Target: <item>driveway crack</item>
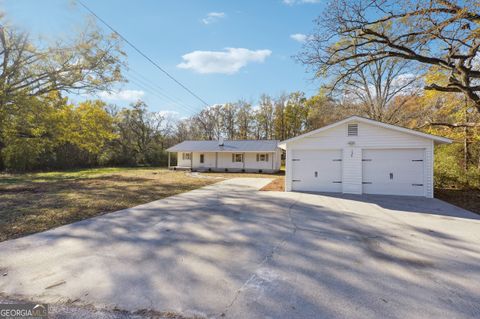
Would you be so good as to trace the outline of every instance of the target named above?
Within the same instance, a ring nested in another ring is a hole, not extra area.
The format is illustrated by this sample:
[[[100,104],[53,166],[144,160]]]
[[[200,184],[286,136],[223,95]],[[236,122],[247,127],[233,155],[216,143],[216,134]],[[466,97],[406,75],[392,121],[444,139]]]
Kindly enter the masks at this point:
[[[301,195],[300,194],[297,198],[292,201],[288,208],[288,218],[291,225],[291,234],[287,235],[276,245],[269,252],[253,271],[252,275],[248,278],[236,292],[234,297],[230,303],[228,304],[220,315],[222,318],[235,303],[242,292],[248,284],[252,282],[257,276],[257,270],[261,268],[269,261],[273,258],[274,254],[279,251],[279,250],[290,238],[294,237],[298,229],[298,227],[294,221],[292,213],[292,209],[295,205],[300,199]]]

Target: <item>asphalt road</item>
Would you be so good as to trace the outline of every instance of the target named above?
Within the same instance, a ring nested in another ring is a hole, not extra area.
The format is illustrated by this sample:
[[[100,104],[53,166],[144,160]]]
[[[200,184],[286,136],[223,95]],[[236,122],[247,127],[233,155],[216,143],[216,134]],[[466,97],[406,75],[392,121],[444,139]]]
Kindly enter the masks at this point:
[[[0,244],[0,299],[19,299],[50,303],[54,317],[83,317],[126,318],[146,315],[227,318],[480,318],[480,216],[434,199],[381,196],[341,196],[256,191],[269,179],[242,178],[230,180],[176,196]]]

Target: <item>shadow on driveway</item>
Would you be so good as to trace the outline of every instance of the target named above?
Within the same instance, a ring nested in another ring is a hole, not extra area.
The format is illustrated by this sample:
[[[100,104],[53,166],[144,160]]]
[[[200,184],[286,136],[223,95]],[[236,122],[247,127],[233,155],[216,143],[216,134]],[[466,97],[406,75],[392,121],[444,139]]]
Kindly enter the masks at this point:
[[[256,191],[268,182],[257,179],[233,179],[183,194],[0,244],[0,266],[8,275],[0,278],[0,292],[9,296],[18,296],[38,301],[123,309],[132,312],[149,309],[191,316],[238,318],[346,318],[373,317],[396,318],[437,318],[442,317],[471,318],[480,315],[480,251],[477,238],[480,231],[480,222],[462,218],[438,222],[436,207],[429,214],[427,204],[408,200],[405,207],[395,200],[309,194]],[[422,213],[422,219],[412,219],[413,213]],[[433,221],[432,232],[427,227]]]

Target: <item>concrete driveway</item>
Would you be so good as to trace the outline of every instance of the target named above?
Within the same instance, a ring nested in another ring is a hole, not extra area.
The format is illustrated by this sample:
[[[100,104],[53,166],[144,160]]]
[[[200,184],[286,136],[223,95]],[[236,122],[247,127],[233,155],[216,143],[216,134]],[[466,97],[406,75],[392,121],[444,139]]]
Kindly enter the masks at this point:
[[[134,313],[145,314],[241,318],[480,318],[480,221],[478,216],[435,199],[389,197],[385,196],[329,196],[317,194],[258,192],[269,180],[243,178],[230,180],[148,204],[87,220],[23,238],[0,243],[0,287],[3,298],[29,299],[58,305],[57,310],[64,306],[88,309],[91,305],[101,309],[122,309],[105,314],[110,317],[131,317]],[[86,313],[72,312],[79,316]]]

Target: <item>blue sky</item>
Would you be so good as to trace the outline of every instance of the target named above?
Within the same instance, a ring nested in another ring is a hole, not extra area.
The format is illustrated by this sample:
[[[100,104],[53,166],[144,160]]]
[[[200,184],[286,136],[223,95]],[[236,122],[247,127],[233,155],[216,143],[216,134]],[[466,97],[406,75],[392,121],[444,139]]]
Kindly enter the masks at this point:
[[[300,90],[309,95],[316,93],[320,83],[311,81],[312,75],[305,72],[304,67],[295,62],[291,57],[301,49],[301,40],[314,28],[313,21],[322,11],[325,2],[316,0],[240,0],[236,1],[164,0],[144,0],[140,1],[122,0],[82,0],[88,6],[161,66],[210,104],[232,102],[242,98],[255,103],[262,92],[275,96],[285,92]],[[103,98],[120,106],[126,106],[133,100],[139,97],[146,101],[151,111],[175,111],[182,117],[190,115],[202,108],[201,104],[125,44],[130,70],[126,75],[132,81],[117,87],[114,95],[100,94]],[[35,39],[40,36],[47,39],[67,37],[84,25],[90,14],[70,0],[2,0],[1,3],[9,23],[31,33]]]

